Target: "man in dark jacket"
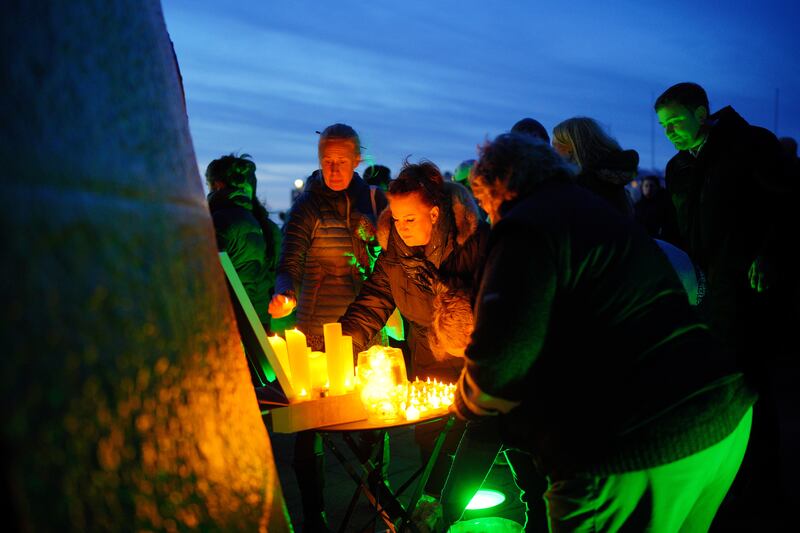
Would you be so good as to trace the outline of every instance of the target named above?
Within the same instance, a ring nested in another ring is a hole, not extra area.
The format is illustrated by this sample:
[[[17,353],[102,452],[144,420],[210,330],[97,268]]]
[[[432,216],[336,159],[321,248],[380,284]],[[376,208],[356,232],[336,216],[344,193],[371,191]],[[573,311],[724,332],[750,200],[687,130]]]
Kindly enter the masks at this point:
[[[306,334],[308,344],[315,352],[324,350],[323,324],[336,322],[356,296],[364,280],[371,273],[377,214],[386,206],[385,197],[381,191],[366,184],[355,171],[361,161],[361,148],[358,135],[352,127],[344,124],[335,124],[326,128],[320,135],[318,151],[321,172],[317,172],[307,180],[305,190],[295,201],[287,222],[277,277],[275,295],[270,303],[270,312],[278,318],[286,316],[297,306],[297,328]],[[298,432],[295,444],[293,465],[300,490],[304,516],[304,532],[328,531],[324,508],[324,453],[320,436],[312,431]]]
[[[712,333],[727,346],[737,351],[743,362],[749,366],[748,354],[763,351],[763,343],[768,335],[768,321],[771,296],[768,290],[783,273],[788,215],[779,195],[791,189],[790,167],[774,134],[764,129],[750,125],[729,106],[709,116],[708,98],[702,87],[693,83],[681,83],[667,89],[656,101],[655,108],[666,135],[679,151],[667,164],[666,184],[676,210],[678,226],[685,249],[695,263],[706,272],[709,288],[710,317]]]
[[[474,332],[466,352],[467,362],[456,392],[455,411],[465,419],[500,414],[504,444],[527,449],[548,479],[547,502],[551,531],[616,530],[620,529],[666,531],[707,529],[740,464],[748,438],[754,397],[729,359],[716,350],[706,327],[695,319],[684,292],[666,257],[640,226],[591,193],[571,182],[571,171],[551,148],[529,137],[508,134],[483,147],[472,188],[494,222],[485,268],[476,302]]]
[[[708,98],[704,89],[695,83],[679,83],[666,90],[655,102],[655,110],[668,138],[679,151],[669,162],[666,169],[666,184],[676,210],[679,231],[689,257],[706,273],[708,286],[707,309],[712,334],[738,357],[747,377],[760,392],[760,400],[756,408],[757,421],[744,469],[748,473],[750,494],[739,494],[738,486],[732,493],[739,501],[727,507],[734,513],[772,515],[763,509],[770,507],[783,508],[780,475],[777,410],[768,372],[777,355],[788,344],[786,334],[797,330],[797,320],[791,318],[788,286],[796,275],[796,263],[788,264],[789,244],[797,235],[788,205],[798,178],[774,134],[763,128],[751,126],[729,106],[710,115]],[[731,524],[741,521],[731,518]]]

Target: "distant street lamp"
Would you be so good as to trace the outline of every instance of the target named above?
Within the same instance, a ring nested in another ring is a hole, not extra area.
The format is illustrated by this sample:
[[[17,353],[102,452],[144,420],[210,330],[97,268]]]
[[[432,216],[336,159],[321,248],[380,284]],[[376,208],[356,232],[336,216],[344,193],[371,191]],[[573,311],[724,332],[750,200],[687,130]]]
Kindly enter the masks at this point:
[[[291,202],[293,203],[299,195],[303,192],[304,188],[304,180],[300,179],[296,179],[293,183],[294,187],[291,192]]]

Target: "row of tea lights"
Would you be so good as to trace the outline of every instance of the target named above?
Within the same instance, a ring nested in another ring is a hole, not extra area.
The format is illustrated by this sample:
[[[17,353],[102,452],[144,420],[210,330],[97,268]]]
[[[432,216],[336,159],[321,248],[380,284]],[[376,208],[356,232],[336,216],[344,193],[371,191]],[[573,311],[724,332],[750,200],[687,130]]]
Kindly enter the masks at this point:
[[[295,396],[289,399],[294,402],[317,398],[323,395],[343,395],[358,389],[363,404],[370,418],[374,421],[386,422],[404,419],[412,421],[446,410],[453,401],[456,385],[428,379],[408,382],[402,351],[391,347],[373,346],[358,355],[357,373],[354,367],[352,337],[343,335],[340,322],[323,325],[326,352],[314,352],[307,346],[305,334],[296,329],[285,331],[285,340],[277,335],[267,338],[291,384]]]
[[[454,401],[455,385],[428,379],[422,381],[417,378],[414,382],[408,382],[402,351],[397,348],[374,346],[359,354],[357,373],[362,402],[370,418],[376,422],[389,422],[404,419],[413,421],[440,411],[446,411],[449,405]]]

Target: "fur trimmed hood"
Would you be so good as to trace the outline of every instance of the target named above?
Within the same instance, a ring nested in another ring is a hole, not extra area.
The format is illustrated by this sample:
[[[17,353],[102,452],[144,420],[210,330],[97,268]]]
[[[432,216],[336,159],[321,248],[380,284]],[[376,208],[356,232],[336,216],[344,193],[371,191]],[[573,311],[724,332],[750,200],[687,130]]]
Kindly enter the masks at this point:
[[[639,160],[639,154],[634,150],[623,150],[613,152],[594,165],[589,165],[587,170],[595,173],[598,179],[616,185],[625,186],[636,177]]]
[[[449,205],[443,207],[450,208],[453,223],[455,227],[456,242],[459,246],[464,244],[468,238],[474,234],[478,226],[480,218],[478,207],[470,191],[462,185],[452,182],[444,182],[444,189],[449,195]],[[377,237],[382,250],[387,248],[392,226],[392,220],[390,206],[380,213],[377,226]]]

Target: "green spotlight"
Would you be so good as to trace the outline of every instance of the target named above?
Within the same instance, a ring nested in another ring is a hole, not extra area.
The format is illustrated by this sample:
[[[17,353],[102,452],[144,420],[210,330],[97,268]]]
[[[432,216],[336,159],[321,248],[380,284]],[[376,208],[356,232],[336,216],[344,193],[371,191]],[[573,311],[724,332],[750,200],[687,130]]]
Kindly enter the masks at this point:
[[[500,491],[487,489],[480,489],[467,505],[466,510],[481,510],[495,507],[503,503],[506,499],[505,495]]]

